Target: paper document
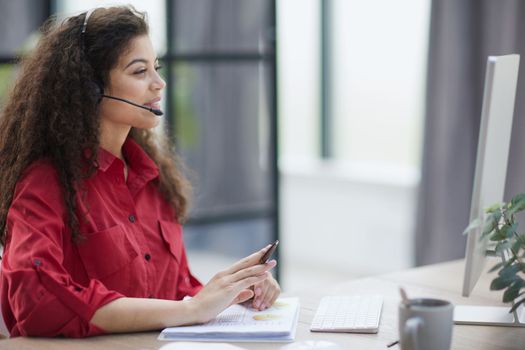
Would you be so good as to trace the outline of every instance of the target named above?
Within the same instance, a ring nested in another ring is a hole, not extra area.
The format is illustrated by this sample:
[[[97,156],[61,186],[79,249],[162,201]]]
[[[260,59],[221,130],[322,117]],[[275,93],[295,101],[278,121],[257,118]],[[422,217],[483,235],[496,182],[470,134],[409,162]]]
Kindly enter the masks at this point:
[[[186,342],[182,342],[176,341],[178,342],[172,342],[168,343],[160,348],[159,350],[247,350],[247,349],[230,344],[222,343],[213,343],[191,342],[192,343]]]
[[[222,312],[213,320],[204,324],[191,326],[172,327],[164,329],[160,334],[158,340],[188,340],[211,341],[234,341],[253,342],[268,341],[281,342],[294,341],[299,311],[299,303],[298,298],[281,298],[276,301],[272,307],[262,311],[258,311],[249,307],[241,305],[233,305]]]

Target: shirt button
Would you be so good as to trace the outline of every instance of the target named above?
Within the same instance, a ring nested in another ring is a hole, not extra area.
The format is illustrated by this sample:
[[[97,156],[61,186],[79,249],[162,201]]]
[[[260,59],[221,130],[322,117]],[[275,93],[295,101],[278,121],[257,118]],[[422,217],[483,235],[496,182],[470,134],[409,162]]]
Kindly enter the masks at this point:
[[[145,254],[144,258],[146,259],[144,260],[150,261],[151,257],[151,255],[147,253],[148,254]]]
[[[136,221],[136,217],[132,214],[131,213],[128,217],[129,221],[132,223],[134,223]]]

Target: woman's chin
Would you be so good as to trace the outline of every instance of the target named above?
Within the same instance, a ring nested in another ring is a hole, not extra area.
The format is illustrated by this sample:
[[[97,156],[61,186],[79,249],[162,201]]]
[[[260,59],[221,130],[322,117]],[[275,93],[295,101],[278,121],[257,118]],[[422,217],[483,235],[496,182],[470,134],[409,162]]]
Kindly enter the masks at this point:
[[[150,115],[148,115],[144,118],[143,118],[132,126],[136,128],[145,129],[151,129],[156,127],[160,124],[161,118],[149,112],[146,112]]]

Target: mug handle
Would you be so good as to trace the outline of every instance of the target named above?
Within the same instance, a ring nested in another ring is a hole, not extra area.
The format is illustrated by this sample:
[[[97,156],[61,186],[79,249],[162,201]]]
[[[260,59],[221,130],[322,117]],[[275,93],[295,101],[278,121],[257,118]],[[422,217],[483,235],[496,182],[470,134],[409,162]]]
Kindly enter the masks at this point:
[[[401,344],[406,345],[407,349],[402,350],[419,350],[418,337],[417,335],[420,328],[423,324],[423,320],[419,317],[414,317],[407,320],[404,326],[402,334]]]

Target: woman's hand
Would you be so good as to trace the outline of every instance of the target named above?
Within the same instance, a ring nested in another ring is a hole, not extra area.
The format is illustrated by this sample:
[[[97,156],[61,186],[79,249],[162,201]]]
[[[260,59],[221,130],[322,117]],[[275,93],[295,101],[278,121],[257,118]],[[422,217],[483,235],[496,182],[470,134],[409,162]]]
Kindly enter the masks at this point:
[[[265,280],[254,285],[253,289],[255,295],[253,298],[252,304],[253,308],[260,310],[266,309],[272,306],[280,294],[281,291],[278,282],[271,276]]]
[[[237,303],[241,303],[254,297],[254,292],[250,287],[263,284],[268,279],[274,280],[268,271],[277,265],[275,259],[264,264],[258,262],[271,245],[268,246],[253,254],[240,260],[230,267],[216,274],[204,287],[201,291],[190,300],[197,314],[197,319],[202,323],[209,321],[226,308],[231,305]],[[268,289],[274,291],[274,287]],[[273,286],[273,283],[268,284]]]

